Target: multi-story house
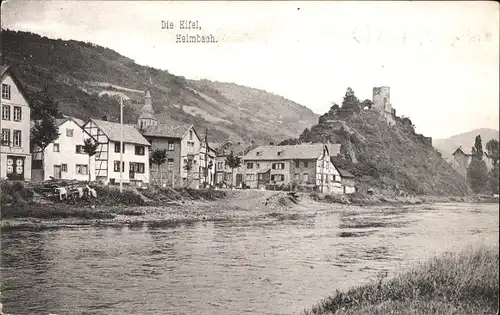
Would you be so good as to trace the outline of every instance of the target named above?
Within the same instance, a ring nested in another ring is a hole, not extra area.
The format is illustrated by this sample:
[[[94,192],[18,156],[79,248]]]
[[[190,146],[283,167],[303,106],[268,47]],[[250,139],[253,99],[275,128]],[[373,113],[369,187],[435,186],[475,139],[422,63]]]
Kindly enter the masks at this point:
[[[467,176],[467,169],[470,164],[472,160],[472,152],[461,147],[458,147],[454,152],[451,157],[448,161],[457,172],[461,175],[465,177]],[[485,163],[489,172],[493,167],[494,163],[493,159],[486,153],[488,152],[483,152],[483,156],[482,158]]]
[[[48,145],[43,152],[38,148],[32,148],[32,181],[42,181],[52,179],[62,179],[88,181],[90,176],[90,180],[95,180],[95,155],[90,157],[83,151],[84,140],[89,138],[95,141],[82,127],[83,123],[81,120],[71,117],[67,117],[60,119],[55,119],[59,129],[59,135],[58,139]]]
[[[150,144],[139,132],[133,125],[123,124],[123,147],[120,149],[121,129],[121,124],[105,120],[89,119],[82,127],[99,143],[95,157],[95,179],[106,184],[119,184],[121,179],[126,184],[140,185],[143,183],[149,183],[150,172],[149,171],[149,151]],[[123,155],[123,162],[120,166],[120,156]]]
[[[344,190],[341,183],[341,177],[339,171],[331,161],[330,152],[335,155],[340,151],[340,144],[333,145],[313,144],[302,144],[300,145],[274,146],[260,146],[247,153],[244,157],[244,172],[245,184],[251,188],[260,188],[269,185],[277,185],[275,186],[295,184],[318,189],[318,191],[325,193],[343,193]]]
[[[0,66],[1,88],[1,108],[0,127],[1,131],[0,156],[0,179],[23,180],[31,180],[31,174],[30,134],[30,109],[29,100],[20,82],[9,66]]]
[[[149,92],[146,92],[145,103],[141,111],[138,119],[137,128],[138,132],[149,142],[151,150],[161,149],[165,149],[167,154],[166,166],[161,165],[161,177],[158,170],[158,166],[151,165],[151,173],[152,183],[159,184],[161,179],[163,184],[170,185],[177,187],[182,186],[199,187],[200,181],[199,169],[200,163],[200,139],[193,125],[185,124],[169,124],[159,123],[156,118]],[[186,169],[186,164],[191,166],[189,170]]]
[[[211,145],[216,152],[215,163],[215,184],[232,185],[239,187],[244,183],[244,157],[251,149],[255,147],[255,143],[253,142],[249,145],[243,144],[239,142],[235,143],[230,140],[227,140],[219,144],[213,144]],[[232,170],[226,162],[226,158],[231,152],[241,160],[241,166]]]
[[[201,142],[199,155],[200,157],[200,164],[199,168],[200,178],[201,183],[206,183],[211,186],[215,184],[215,179],[216,157],[216,151],[210,144],[207,139],[205,134],[205,139]]]

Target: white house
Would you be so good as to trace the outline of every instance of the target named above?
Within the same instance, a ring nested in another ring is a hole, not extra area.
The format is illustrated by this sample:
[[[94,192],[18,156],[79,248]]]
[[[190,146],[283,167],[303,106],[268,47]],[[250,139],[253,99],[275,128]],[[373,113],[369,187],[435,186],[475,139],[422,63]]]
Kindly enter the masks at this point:
[[[49,178],[88,181],[90,172],[92,181],[96,178],[93,174],[95,169],[95,156],[92,156],[89,162],[89,157],[83,150],[84,140],[90,138],[95,141],[82,127],[82,121],[71,117],[66,117],[62,119],[56,119],[59,129],[59,138],[52,143],[48,145],[43,154],[38,148],[33,148],[32,159],[32,181],[38,181],[49,180]]]
[[[110,122],[106,120],[90,119],[84,124],[84,129],[99,143],[95,160],[95,179],[106,184],[120,184],[120,172],[122,169],[122,179],[124,183],[139,185],[142,183],[149,183],[150,172],[149,167],[149,150],[150,144],[133,125],[123,124],[123,141],[124,145],[122,149],[123,155],[123,162],[120,166],[120,141],[121,125],[118,123]]]
[[[22,86],[14,74],[9,66],[0,66],[1,90],[1,108],[0,127],[1,131],[0,156],[0,179],[27,180],[31,179],[30,128],[30,105]]]

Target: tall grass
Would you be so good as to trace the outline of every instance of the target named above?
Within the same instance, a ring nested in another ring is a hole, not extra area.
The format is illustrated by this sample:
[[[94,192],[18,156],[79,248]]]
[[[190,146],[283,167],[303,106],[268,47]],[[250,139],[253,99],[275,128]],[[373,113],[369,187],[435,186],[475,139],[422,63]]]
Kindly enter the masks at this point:
[[[484,246],[474,248],[470,247],[457,254],[446,254],[419,265],[389,280],[380,279],[376,282],[351,289],[346,292],[337,292],[332,296],[322,301],[310,310],[304,311],[304,315],[313,314],[367,314],[466,314],[496,314],[498,309],[499,289],[499,246],[488,247]]]

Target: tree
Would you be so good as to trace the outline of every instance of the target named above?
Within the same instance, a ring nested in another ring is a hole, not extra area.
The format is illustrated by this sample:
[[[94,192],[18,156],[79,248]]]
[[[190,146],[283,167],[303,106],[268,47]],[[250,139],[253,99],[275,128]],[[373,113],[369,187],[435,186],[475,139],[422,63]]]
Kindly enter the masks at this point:
[[[368,107],[366,108],[371,109],[373,105],[373,102],[371,100],[367,99],[365,99],[361,104],[362,108]]]
[[[488,153],[488,154],[493,161],[493,165],[495,168],[498,164],[499,158],[499,141],[495,139],[491,139],[493,140],[488,141],[486,145],[486,149]]]
[[[54,141],[57,140],[60,134],[59,129],[55,120],[56,119],[52,117],[47,115],[40,120],[36,121],[30,132],[30,136],[32,151],[35,147],[40,150],[41,154],[42,164],[42,170],[44,170],[44,152],[47,146]]]
[[[467,169],[467,179],[471,188],[475,193],[479,193],[484,191],[487,185],[488,181],[488,173],[486,165],[482,158],[483,154],[482,143],[480,135],[478,135],[475,139],[474,147],[472,147],[472,152],[471,161]]]
[[[490,172],[489,177],[489,187],[490,191],[494,194],[499,194],[499,184],[500,178],[499,180],[500,171],[499,166],[497,163]]]
[[[226,157],[225,161],[227,165],[231,168],[231,186],[233,186],[233,181],[234,169],[240,167],[241,165],[241,160],[238,156],[234,155],[233,151],[231,151],[229,155]]]
[[[31,120],[40,120],[48,116],[56,118],[60,118],[63,116],[59,110],[59,105],[57,101],[52,97],[52,91],[46,86],[40,91],[29,94],[30,100],[31,116]]]
[[[355,95],[353,90],[349,87],[348,87],[342,103],[342,108],[345,109],[350,109],[355,112],[359,112],[360,110],[360,104],[359,100]]]
[[[187,159],[187,161],[183,168],[183,169],[187,171],[187,175],[186,186],[190,186],[191,172],[193,168],[193,159]]]
[[[87,181],[91,182],[91,170],[90,172],[91,157],[95,155],[97,153],[97,149],[99,145],[99,143],[95,142],[90,138],[85,138],[87,139],[84,139],[83,151],[88,155],[89,161],[88,167],[89,169],[89,180]]]
[[[159,177],[160,177],[160,185],[162,185],[161,165],[165,163],[167,159],[166,149],[156,149],[151,152],[150,157],[150,164],[157,165]]]

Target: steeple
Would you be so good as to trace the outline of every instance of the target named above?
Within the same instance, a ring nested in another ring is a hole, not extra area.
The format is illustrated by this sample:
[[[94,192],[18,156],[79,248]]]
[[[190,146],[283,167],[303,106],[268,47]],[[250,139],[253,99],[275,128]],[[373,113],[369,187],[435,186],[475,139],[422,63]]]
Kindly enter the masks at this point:
[[[150,95],[149,91],[146,91],[145,96],[145,102],[143,107],[141,110],[140,115],[138,119],[138,123],[139,127],[143,128],[144,126],[153,125],[157,125],[157,120],[156,120],[154,111],[152,105],[151,95]]]

